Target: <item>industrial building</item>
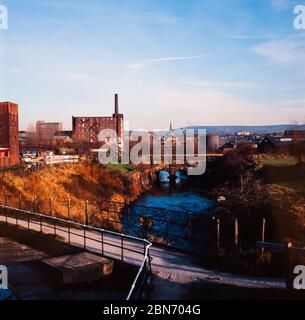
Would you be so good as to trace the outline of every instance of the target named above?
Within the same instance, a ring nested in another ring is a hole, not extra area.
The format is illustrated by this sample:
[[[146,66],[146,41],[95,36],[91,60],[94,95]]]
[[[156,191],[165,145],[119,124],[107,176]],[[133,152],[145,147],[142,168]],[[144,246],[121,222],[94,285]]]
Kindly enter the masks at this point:
[[[72,136],[72,131],[67,131],[67,130],[65,131],[56,131],[53,136],[53,145],[57,146],[58,147],[70,145],[73,143]]]
[[[53,138],[54,133],[58,131],[62,131],[63,130],[63,126],[62,123],[58,122],[53,122],[37,121],[36,126],[36,132],[37,138],[44,141],[48,140],[52,140]]]
[[[72,117],[73,137],[73,142],[78,143],[87,143],[91,146],[97,146],[99,143],[98,137],[100,132],[105,129],[113,129],[117,133],[118,141],[119,146],[122,142],[123,128],[123,114],[120,114],[119,111],[118,94],[115,94],[115,106],[114,115],[107,117],[108,116],[82,117]]]
[[[19,136],[18,129],[19,125],[18,118],[18,105],[14,103],[10,102],[0,102],[0,167],[2,167],[18,165],[20,161],[19,158]]]

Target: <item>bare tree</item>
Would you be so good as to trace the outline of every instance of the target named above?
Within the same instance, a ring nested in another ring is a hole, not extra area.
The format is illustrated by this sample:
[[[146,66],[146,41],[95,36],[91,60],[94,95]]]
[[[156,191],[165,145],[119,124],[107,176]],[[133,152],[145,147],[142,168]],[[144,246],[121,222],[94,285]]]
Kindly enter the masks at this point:
[[[305,156],[305,130],[302,130],[302,126],[296,121],[292,124],[292,128],[289,132],[290,137],[293,139],[293,144],[291,145],[290,152],[298,161],[300,163],[304,162],[303,161],[303,157]]]
[[[35,125],[31,124],[28,127],[27,131],[28,139],[28,146],[33,147],[35,147],[39,145],[38,137],[36,132],[36,128]]]

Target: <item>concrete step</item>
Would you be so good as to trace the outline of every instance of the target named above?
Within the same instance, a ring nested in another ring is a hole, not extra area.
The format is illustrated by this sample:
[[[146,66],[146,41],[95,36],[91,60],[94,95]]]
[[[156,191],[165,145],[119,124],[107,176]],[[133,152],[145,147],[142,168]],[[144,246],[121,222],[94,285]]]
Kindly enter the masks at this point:
[[[54,279],[56,283],[65,285],[68,284],[86,282],[91,281],[98,280],[110,275],[113,271],[114,261],[108,258],[86,252],[81,253],[46,259],[43,260],[43,262],[46,267],[50,272]]]

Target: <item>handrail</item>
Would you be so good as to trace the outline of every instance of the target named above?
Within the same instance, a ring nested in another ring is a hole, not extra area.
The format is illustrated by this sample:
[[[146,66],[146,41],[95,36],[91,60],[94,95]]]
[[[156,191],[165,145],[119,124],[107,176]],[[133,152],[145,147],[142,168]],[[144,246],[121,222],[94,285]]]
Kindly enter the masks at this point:
[[[146,246],[145,255],[145,259],[144,259],[140,268],[132,285],[126,300],[130,300],[130,298],[136,286],[136,285],[141,273],[142,273],[144,267],[146,262],[150,263],[149,258],[150,260],[149,253],[149,249],[152,245],[152,243],[150,243],[150,244]]]
[[[4,192],[2,204],[5,205],[47,215],[52,214],[54,209],[60,216],[64,209],[68,216],[63,218],[69,219],[70,212],[82,212],[86,214],[86,218],[92,219],[92,224],[111,230],[138,237],[141,232],[144,236],[143,237],[151,241],[184,250],[190,251],[195,254],[199,253],[204,246],[211,245],[211,238],[207,240],[207,238],[192,231],[194,227],[192,223],[193,219],[197,219],[198,215],[186,211],[178,210],[175,211],[167,208],[153,207],[142,205],[132,204],[122,201],[114,201],[107,199],[102,199],[85,202],[86,204],[78,203],[69,199],[57,199],[53,201],[53,197],[45,198],[41,198],[34,196],[30,199],[25,199],[21,194],[17,195],[8,194]],[[138,219],[149,217],[153,223],[149,228],[142,222]],[[210,215],[202,215],[200,219],[212,224],[215,223]],[[86,210],[91,213],[88,217]],[[176,219],[178,214],[181,218]]]
[[[286,247],[285,246],[284,244],[277,243],[265,242],[261,241],[257,241],[256,244],[257,247],[260,248],[264,248],[272,251],[273,250],[282,250]],[[292,250],[292,251],[301,253],[305,253],[305,248],[303,247],[296,247],[292,246],[288,248]]]
[[[125,234],[112,231],[104,229],[91,226],[73,221],[65,219],[47,215],[26,210],[11,207],[4,205],[0,205],[0,209],[10,210],[39,218],[40,218],[40,224],[43,226],[41,219],[42,218],[50,221],[54,221],[56,226],[56,222],[60,222],[80,228],[80,227],[86,230],[119,237],[122,239],[127,239],[137,241],[143,243],[145,246],[145,253],[137,251],[136,253],[140,254],[140,253],[144,255],[144,257],[136,276],[132,284],[127,296],[126,300],[129,300],[134,292],[135,289],[140,276],[146,264],[146,263],[150,264],[151,258],[149,255],[149,249],[152,245],[152,243],[146,239],[139,238],[134,236],[126,235]],[[119,246],[112,244],[106,243],[103,239],[102,241],[90,238],[83,234],[84,239],[90,239],[102,244],[107,244],[114,247],[118,247]],[[128,248],[119,247],[120,248],[124,251],[136,252]],[[58,229],[61,231],[69,233],[69,230]],[[20,218],[18,220],[26,221]],[[0,215],[2,215],[0,210]]]
[[[146,242],[147,244],[151,244],[151,242],[146,239],[144,239],[137,237],[124,234],[113,231],[95,227],[80,223],[74,221],[56,217],[43,214],[30,211],[17,208],[10,207],[8,206],[0,205],[0,209],[1,208],[18,211],[21,212],[40,217],[43,217],[47,219],[60,221],[66,223],[72,224],[81,227],[83,227],[89,230],[96,231],[102,231],[103,233],[110,234],[118,236],[122,236],[126,238],[128,238],[132,240],[136,240],[140,242]]]
[[[284,246],[283,244],[267,242],[259,241],[258,242],[257,240],[256,245],[259,248],[263,248],[271,250],[281,250],[285,247]]]
[[[283,244],[279,243],[274,243],[261,241],[257,241],[256,244],[257,247],[262,249],[266,249],[270,251],[279,251],[284,257],[286,280],[286,288],[291,291],[294,287],[294,283],[292,275],[294,274],[292,262],[293,261],[292,257],[292,253],[298,253],[305,254],[305,248],[299,247],[294,247],[291,242],[287,241]]]

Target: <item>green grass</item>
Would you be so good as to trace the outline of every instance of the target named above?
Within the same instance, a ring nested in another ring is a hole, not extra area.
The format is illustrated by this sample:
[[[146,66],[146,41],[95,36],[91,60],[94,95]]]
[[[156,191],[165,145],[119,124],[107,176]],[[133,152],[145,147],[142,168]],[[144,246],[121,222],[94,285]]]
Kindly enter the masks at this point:
[[[259,171],[258,170],[260,178],[263,178],[264,181],[270,184],[273,184],[290,188],[298,193],[304,194],[305,190],[305,178],[304,180],[305,172],[305,168],[304,164],[298,164],[297,160],[292,157],[288,158],[277,158],[268,158],[260,159],[260,163],[263,165]]]
[[[261,159],[260,161],[263,166],[280,167],[282,167],[293,166],[297,164],[297,160],[293,158],[288,159],[284,159],[273,158],[269,159]]]
[[[134,170],[134,167],[132,165],[126,164],[107,164],[106,167],[108,170],[113,171],[117,171],[121,173],[126,173],[130,172]]]

